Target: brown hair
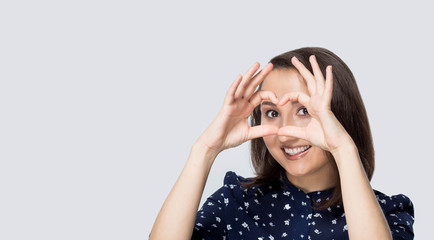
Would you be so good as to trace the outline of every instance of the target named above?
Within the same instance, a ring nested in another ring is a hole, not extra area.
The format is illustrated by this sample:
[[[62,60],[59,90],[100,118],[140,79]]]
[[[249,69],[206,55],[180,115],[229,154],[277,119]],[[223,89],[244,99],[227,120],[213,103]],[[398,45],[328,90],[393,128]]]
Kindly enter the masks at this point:
[[[327,65],[332,65],[333,69],[333,90],[331,104],[331,110],[352,138],[358,150],[362,164],[370,181],[374,171],[374,151],[372,138],[370,128],[366,111],[354,77],[351,71],[345,63],[336,55],[327,49],[314,47],[307,47],[298,49],[284,53],[273,58],[269,61],[274,65],[274,69],[295,69],[291,62],[291,58],[295,56],[302,63],[312,72],[311,66],[309,62],[309,57],[314,54],[324,77]],[[259,185],[266,184],[282,186],[281,178],[285,177],[283,168],[274,159],[269,152],[262,138],[258,138],[251,141],[251,160],[257,176],[247,186]],[[334,191],[329,201],[324,201],[317,207],[321,209],[336,205],[342,202],[342,198],[339,179]],[[261,125],[261,115],[259,105],[253,112],[251,119],[251,126]],[[335,162],[331,154],[327,152],[328,158],[336,167]]]

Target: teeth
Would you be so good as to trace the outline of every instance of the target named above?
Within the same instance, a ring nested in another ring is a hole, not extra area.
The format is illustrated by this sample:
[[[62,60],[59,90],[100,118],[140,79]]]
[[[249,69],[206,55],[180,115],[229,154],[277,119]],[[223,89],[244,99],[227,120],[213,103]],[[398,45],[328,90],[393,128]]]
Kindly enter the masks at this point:
[[[291,155],[295,155],[307,150],[307,149],[311,147],[307,145],[307,146],[298,147],[294,148],[284,148],[284,150],[287,154]]]

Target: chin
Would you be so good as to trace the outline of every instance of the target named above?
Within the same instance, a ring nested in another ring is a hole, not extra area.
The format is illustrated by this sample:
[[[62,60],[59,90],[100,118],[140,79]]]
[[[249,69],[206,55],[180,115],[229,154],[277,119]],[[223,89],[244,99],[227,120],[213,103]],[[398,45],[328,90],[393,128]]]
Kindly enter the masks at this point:
[[[311,171],[310,173],[309,169],[299,168],[301,169],[294,169],[284,168],[287,174],[288,174],[294,177],[302,177],[310,175]]]

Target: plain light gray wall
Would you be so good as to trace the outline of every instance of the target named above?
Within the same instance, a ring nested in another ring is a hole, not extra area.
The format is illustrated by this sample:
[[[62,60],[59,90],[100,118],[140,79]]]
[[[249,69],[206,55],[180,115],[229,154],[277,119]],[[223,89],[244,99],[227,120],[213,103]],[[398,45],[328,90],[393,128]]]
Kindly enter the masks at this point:
[[[78,1],[1,1],[0,9],[0,239],[146,239],[157,213],[183,166],[192,144],[219,110],[226,90],[237,74],[242,73],[255,61],[265,64],[271,57],[286,51],[305,46],[320,46],[332,50],[349,65],[356,77],[368,112],[375,142],[377,167],[372,183],[373,187],[387,194],[404,193],[413,200],[416,210],[416,239],[425,239],[430,236],[431,192],[433,158],[432,153],[433,119],[432,104],[434,38],[432,32],[433,15],[429,1],[309,1],[305,3],[300,1],[113,1],[82,0]],[[212,169],[204,194],[204,199],[220,187],[225,171],[232,170],[247,177],[253,175],[249,161],[248,144],[221,153]]]

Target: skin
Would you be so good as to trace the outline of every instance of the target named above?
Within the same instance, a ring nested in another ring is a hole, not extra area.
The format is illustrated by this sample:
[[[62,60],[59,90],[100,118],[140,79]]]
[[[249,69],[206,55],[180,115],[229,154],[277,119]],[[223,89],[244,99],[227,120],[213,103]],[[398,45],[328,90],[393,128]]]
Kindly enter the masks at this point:
[[[325,150],[333,154],[340,176],[341,188],[349,235],[351,239],[391,239],[390,231],[382,211],[376,199],[360,160],[357,149],[351,138],[330,110],[333,83],[331,66],[327,67],[325,80],[313,55],[310,59],[313,70],[313,75],[294,57],[292,61],[300,75],[306,82],[307,90],[300,85],[292,85],[287,89],[293,92],[280,91],[272,86],[273,80],[278,78],[280,73],[272,70],[272,65],[268,64],[256,75],[260,65],[256,63],[243,75],[238,76],[227,92],[222,108],[208,128],[203,133],[194,144],[183,170],[162,207],[157,217],[150,235],[150,239],[190,239],[194,226],[196,214],[206,181],[211,167],[218,154],[223,150],[234,147],[254,138],[264,137],[270,150],[287,172],[287,176],[307,191],[325,188],[329,188],[330,182],[325,184],[319,181],[327,176],[332,176],[335,170],[330,170],[329,165],[323,155]],[[269,102],[275,105],[283,117],[276,122],[253,127],[249,126],[248,119],[255,107],[263,102]],[[281,144],[285,145],[300,144],[311,144],[312,148],[303,158],[297,159],[298,163],[290,164],[279,154]],[[302,119],[294,114],[295,104],[306,107],[310,117]],[[269,75],[261,91],[255,92],[256,88]],[[294,78],[298,74],[286,73],[286,77]]]
[[[324,150],[303,139],[285,135],[271,135],[263,138],[266,145],[273,158],[285,169],[287,177],[293,184],[307,193],[331,188],[335,186],[337,181],[337,170],[334,165],[328,158]],[[270,102],[263,102],[261,105],[261,123],[264,125],[271,125],[280,128],[286,126],[306,127],[313,120],[305,107],[297,101],[289,101],[286,103],[282,102],[277,105]],[[308,95],[308,89],[301,75],[294,69],[278,69],[271,72],[264,81],[261,88],[262,90],[274,92],[279,99],[283,99],[288,93],[297,92]],[[306,154],[295,160],[288,159],[286,154],[282,148],[293,148],[302,146],[309,146],[310,148],[306,150]]]

